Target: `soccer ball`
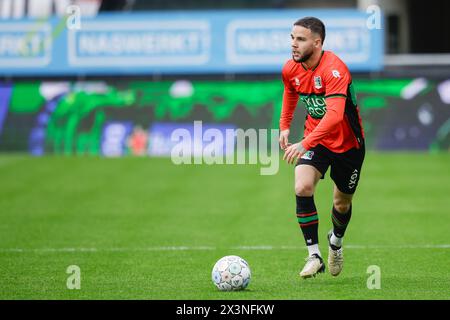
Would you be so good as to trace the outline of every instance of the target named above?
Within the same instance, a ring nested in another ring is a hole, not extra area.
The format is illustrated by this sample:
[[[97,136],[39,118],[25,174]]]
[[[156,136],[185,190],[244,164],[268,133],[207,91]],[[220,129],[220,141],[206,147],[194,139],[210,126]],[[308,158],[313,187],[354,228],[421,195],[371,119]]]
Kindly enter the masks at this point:
[[[241,290],[245,289],[248,285],[250,281],[251,277],[251,272],[250,268],[248,264],[245,260],[238,256],[231,255],[223,257],[217,261],[213,268],[212,273],[212,280],[215,285],[219,290],[224,291],[234,291]]]

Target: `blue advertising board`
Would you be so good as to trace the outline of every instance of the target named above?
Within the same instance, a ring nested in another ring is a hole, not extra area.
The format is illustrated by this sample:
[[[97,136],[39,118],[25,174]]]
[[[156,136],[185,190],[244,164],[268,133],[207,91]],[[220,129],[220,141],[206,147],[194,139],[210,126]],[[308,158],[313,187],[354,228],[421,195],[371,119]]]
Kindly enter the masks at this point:
[[[52,18],[45,21],[23,20],[18,21],[0,20],[0,72],[4,75],[83,75],[122,74],[126,75],[143,74],[187,74],[280,72],[283,64],[291,57],[290,34],[293,23],[303,16],[316,16],[324,21],[327,31],[324,48],[334,52],[345,61],[352,71],[373,71],[382,69],[383,49],[383,28],[368,28],[367,23],[370,14],[354,9],[337,9],[333,10],[260,10],[238,11],[199,11],[101,14],[94,18],[81,18],[80,29],[67,29],[65,19]]]
[[[108,157],[115,157],[122,156],[126,154],[127,144],[127,139],[132,131],[133,124],[129,121],[118,121],[114,122],[110,122],[104,125],[101,141],[101,154]]]

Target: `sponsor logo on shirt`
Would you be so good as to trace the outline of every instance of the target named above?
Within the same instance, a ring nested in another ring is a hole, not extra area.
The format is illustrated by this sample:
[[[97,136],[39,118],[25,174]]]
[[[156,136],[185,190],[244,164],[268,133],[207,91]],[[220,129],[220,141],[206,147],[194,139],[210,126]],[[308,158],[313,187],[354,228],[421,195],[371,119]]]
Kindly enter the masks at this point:
[[[326,111],[326,104],[324,96],[310,95],[301,95],[300,98],[304,103],[307,111],[310,116],[314,118],[319,119],[323,117],[325,115]]]

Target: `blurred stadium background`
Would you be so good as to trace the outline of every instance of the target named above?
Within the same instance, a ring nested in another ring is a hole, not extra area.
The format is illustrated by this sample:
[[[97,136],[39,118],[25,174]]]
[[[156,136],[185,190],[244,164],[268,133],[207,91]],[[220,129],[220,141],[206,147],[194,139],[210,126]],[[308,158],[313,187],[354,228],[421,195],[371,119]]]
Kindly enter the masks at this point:
[[[278,0],[256,1],[41,1],[1,0],[0,7],[3,26],[0,51],[2,75],[0,109],[0,152],[28,152],[36,156],[49,153],[118,155],[138,153],[163,154],[170,150],[154,150],[151,145],[163,144],[168,135],[163,125],[153,130],[155,123],[188,122],[200,119],[205,122],[233,124],[240,128],[276,128],[281,106],[282,87],[279,82],[281,66],[289,56],[289,42],[286,38],[292,20],[298,16],[315,13],[329,21],[326,48],[334,51],[348,63],[352,72],[365,122],[369,148],[380,150],[448,150],[450,146],[450,65],[449,22],[441,16],[449,6],[446,1],[436,1],[432,7],[421,1],[300,1]],[[77,4],[81,10],[81,29],[67,30],[65,15],[70,4]],[[365,12],[373,3],[381,8],[383,15],[381,29],[367,30],[364,19],[370,20],[373,12]],[[28,17],[37,21],[24,23],[21,19]],[[352,24],[343,25],[345,19],[354,19]],[[140,149],[141,142],[150,147],[144,151]]]
[[[450,2],[443,0],[427,1],[411,0],[214,0],[77,0],[0,0],[0,204],[1,234],[0,255],[2,298],[71,298],[64,286],[66,276],[62,268],[76,260],[87,266],[91,260],[84,255],[106,248],[97,268],[89,267],[106,289],[115,280],[114,294],[100,293],[91,287],[77,298],[137,297],[142,298],[224,298],[210,293],[209,269],[222,252],[203,256],[201,262],[192,262],[186,252],[168,257],[161,253],[159,263],[178,264],[176,257],[182,256],[196,268],[205,268],[206,274],[197,280],[209,283],[174,295],[176,285],[145,286],[142,274],[153,270],[149,261],[136,254],[131,258],[141,269],[112,257],[115,247],[126,248],[161,246],[243,245],[290,244],[301,248],[294,219],[291,170],[281,167],[282,195],[266,196],[281,187],[241,168],[236,172],[216,166],[200,170],[170,164],[171,133],[174,128],[189,127],[195,119],[220,130],[227,126],[238,128],[277,128],[282,98],[281,66],[290,56],[290,27],[300,16],[313,15],[323,19],[327,27],[325,48],[336,52],[350,66],[365,128],[369,158],[377,163],[368,166],[360,197],[374,206],[364,209],[369,217],[376,206],[397,208],[395,227],[367,220],[355,221],[354,242],[371,245],[365,234],[378,244],[392,244],[387,239],[393,236],[399,244],[445,245],[437,248],[440,259],[448,266],[448,238],[443,235],[450,228],[449,195],[450,105]],[[424,296],[417,292],[421,282],[393,282],[390,293],[368,298],[449,298],[448,287],[439,287],[450,280],[446,268],[435,271],[435,286]],[[322,292],[304,298],[365,298],[367,290],[352,296],[353,286],[334,297],[324,283]],[[409,193],[387,188],[378,202],[368,199],[385,183],[408,189],[418,181],[424,188]],[[102,278],[104,262],[113,260],[124,267],[110,278]],[[298,298],[290,286],[290,295],[264,295],[264,291],[232,298]],[[234,228],[231,233],[208,224],[205,217],[222,217],[225,228]],[[259,220],[257,210],[269,209],[283,213]],[[423,211],[434,210],[425,219],[435,220],[437,225],[421,227]],[[292,211],[289,229],[267,227],[279,224]],[[306,113],[299,104],[295,117],[298,124]],[[292,137],[301,137],[302,124],[293,128]],[[172,227],[178,222],[195,224],[184,229]],[[329,205],[325,198],[322,202],[325,222]],[[367,226],[376,224],[384,232],[380,235]],[[253,234],[259,229],[262,233],[271,232],[282,237]],[[250,232],[244,225],[253,223],[259,227]],[[171,282],[155,271],[155,278]],[[410,290],[397,292],[395,287],[404,286]],[[41,267],[42,261],[59,267]],[[420,199],[428,191],[432,200]],[[239,182],[241,177],[259,182]],[[263,201],[282,202],[280,207]],[[29,249],[30,257],[20,256]],[[423,269],[434,269],[424,262]],[[394,194],[402,196],[400,205]],[[204,187],[210,188],[204,198]],[[436,237],[424,235],[428,231]]]

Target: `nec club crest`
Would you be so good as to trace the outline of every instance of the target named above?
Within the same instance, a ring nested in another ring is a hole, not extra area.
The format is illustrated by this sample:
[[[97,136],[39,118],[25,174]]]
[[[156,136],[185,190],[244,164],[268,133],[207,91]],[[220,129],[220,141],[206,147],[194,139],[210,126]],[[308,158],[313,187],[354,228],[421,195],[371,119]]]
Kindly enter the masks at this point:
[[[322,88],[322,81],[320,76],[314,76],[314,85],[316,89],[318,89]]]

